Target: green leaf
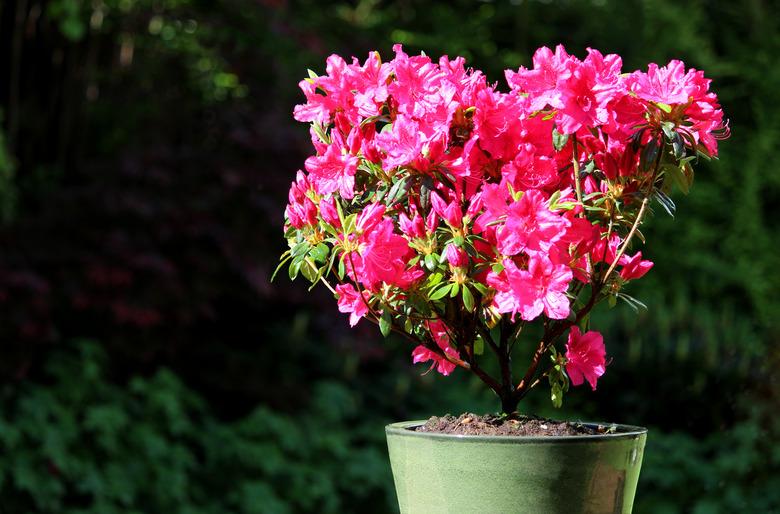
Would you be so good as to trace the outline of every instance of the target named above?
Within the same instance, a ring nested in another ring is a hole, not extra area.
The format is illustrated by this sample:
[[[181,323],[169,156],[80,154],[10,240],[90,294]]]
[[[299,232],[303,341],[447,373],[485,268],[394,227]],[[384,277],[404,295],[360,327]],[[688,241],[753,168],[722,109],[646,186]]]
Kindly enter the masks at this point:
[[[469,288],[465,284],[462,288],[462,296],[465,308],[470,312],[474,312],[475,302],[474,297]]]
[[[551,387],[551,399],[552,403],[555,408],[561,408],[562,406],[563,394],[561,388],[556,384]]]
[[[406,189],[407,180],[406,178],[402,178],[395,183],[390,190],[388,194],[386,199],[385,204],[389,206],[395,203],[404,194]]]
[[[664,134],[667,139],[671,141],[673,137],[675,126],[673,122],[666,121],[661,124],[661,126]]]
[[[553,145],[556,151],[560,151],[566,144],[569,138],[569,134],[560,134],[554,126],[552,134]]]
[[[689,188],[688,179],[680,167],[673,165],[664,165],[662,168],[668,181],[673,185],[679,189],[682,193],[687,195],[689,192]]]
[[[320,243],[309,252],[309,254],[315,262],[325,263],[329,254],[330,248],[324,243]]]
[[[293,258],[288,254],[287,256],[283,257],[281,261],[274,271],[271,277],[270,281],[273,282],[276,276],[279,271],[283,266],[285,264]]]
[[[616,297],[627,303],[635,312],[639,312],[639,310],[647,310],[647,306],[639,300],[631,296],[624,293],[618,293]]]
[[[434,254],[429,254],[424,257],[425,266],[430,272],[436,269],[438,265],[438,255]]]
[[[291,249],[290,254],[292,258],[297,258],[305,255],[309,251],[310,247],[309,243],[305,241],[298,243]]]
[[[460,290],[460,285],[456,283],[455,283],[451,285],[450,296],[451,298],[455,298],[458,294]]]
[[[312,125],[313,130],[318,137],[322,142],[326,144],[330,144],[330,138],[325,127],[319,122],[313,122]]]
[[[484,341],[482,337],[478,336],[474,342],[473,349],[473,353],[476,355],[482,355],[484,352]]]
[[[430,275],[427,281],[428,283],[426,284],[430,287],[433,287],[440,283],[444,276],[441,272],[437,272]]]
[[[482,296],[487,295],[488,291],[488,288],[484,285],[478,282],[473,282],[472,284]]]
[[[391,331],[392,323],[392,319],[390,314],[387,310],[383,310],[382,314],[379,321],[379,327],[381,332],[383,336],[387,337]]]
[[[303,276],[313,283],[318,280],[318,274],[319,270],[313,264],[310,260],[304,260],[300,267],[300,271]]]
[[[301,265],[302,261],[300,261],[291,264],[288,269],[288,274],[290,279],[293,280],[296,278],[300,270]]]
[[[660,190],[656,189],[655,192],[654,197],[658,202],[670,216],[674,217],[676,207],[673,201],[667,194]]]
[[[503,264],[499,263],[496,263],[492,265],[492,271],[497,274],[502,272],[504,269],[504,268]]]
[[[658,155],[659,149],[659,145],[655,139],[651,139],[646,145],[643,150],[641,156],[641,160],[640,169],[643,171],[649,171],[655,166],[655,162]]]
[[[672,143],[673,153],[676,159],[682,159],[685,155],[685,150],[684,141],[682,137],[678,132],[674,132],[671,142]]]
[[[343,224],[345,234],[351,234],[355,231],[357,214],[351,214],[345,218]],[[338,206],[338,201],[337,204]]]
[[[448,294],[449,294],[453,284],[445,284],[430,295],[429,298],[431,300],[438,300],[444,298]]]

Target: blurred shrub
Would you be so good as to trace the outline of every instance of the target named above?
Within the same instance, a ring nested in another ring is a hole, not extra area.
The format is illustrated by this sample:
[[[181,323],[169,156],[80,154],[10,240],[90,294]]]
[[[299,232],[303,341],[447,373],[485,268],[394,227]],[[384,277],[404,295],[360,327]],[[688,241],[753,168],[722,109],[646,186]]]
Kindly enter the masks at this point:
[[[7,147],[6,140],[3,130],[0,127],[0,223],[8,223],[12,218],[16,204],[16,185],[14,180],[15,168],[15,162]],[[0,123],[3,121],[2,110],[0,110]]]
[[[48,359],[46,384],[22,383],[14,391],[9,385],[3,389],[0,422],[0,512],[85,514],[176,513],[186,514],[257,513],[265,514],[366,512],[385,509],[393,500],[381,429],[366,430],[366,425],[355,425],[356,403],[350,392],[340,385],[327,382],[316,383],[311,404],[295,416],[286,416],[261,406],[242,419],[228,424],[217,421],[201,398],[190,390],[170,371],[162,370],[148,378],[135,376],[123,387],[112,383],[105,375],[105,354],[98,344],[80,341],[75,352],[58,351]]]
[[[295,416],[285,415],[262,406],[234,422],[220,422],[203,399],[186,387],[172,372],[162,369],[150,377],[133,376],[123,387],[107,377],[107,357],[99,345],[84,341],[49,356],[44,384],[24,383],[3,388],[0,421],[0,512],[86,514],[179,513],[183,514],[262,513],[386,513],[397,512],[387,461],[381,416],[359,411],[367,393],[325,380],[314,384],[310,403]],[[765,402],[745,402],[745,418],[732,427],[699,439],[685,432],[651,430],[635,510],[638,514],[780,512],[780,453],[775,443],[780,437],[780,422]],[[444,395],[423,385],[422,390],[435,398]]]
[[[635,508],[636,514],[673,514],[682,512],[696,514],[764,513],[768,514],[780,512],[780,448],[776,445],[780,437],[780,420],[776,417],[774,409],[763,403],[753,403],[751,398],[745,398],[747,417],[727,430],[714,432],[700,439],[684,432],[662,433],[650,430]]]

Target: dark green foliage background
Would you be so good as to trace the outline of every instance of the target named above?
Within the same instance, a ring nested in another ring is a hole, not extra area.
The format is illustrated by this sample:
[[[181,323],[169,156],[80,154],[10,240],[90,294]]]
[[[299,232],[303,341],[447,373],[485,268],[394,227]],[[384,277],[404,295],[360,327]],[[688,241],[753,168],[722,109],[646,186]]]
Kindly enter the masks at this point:
[[[569,392],[562,411],[553,410],[542,387],[521,408],[541,415],[642,424],[651,428],[635,513],[780,512],[780,387],[777,376],[780,322],[778,235],[780,104],[780,22],[778,1],[465,1],[434,2],[235,0],[10,0],[0,4],[0,402],[0,512],[89,513],[167,512],[198,513],[395,512],[394,497],[381,427],[387,422],[449,412],[496,410],[497,400],[462,372],[446,378],[409,365],[410,347],[395,339],[384,340],[365,322],[352,331],[325,291],[269,278],[284,244],[281,227],[287,187],[310,150],[306,127],[291,120],[292,107],[302,99],[296,87],[308,67],[321,73],[328,53],[364,58],[374,48],[390,59],[393,41],[432,55],[462,55],[500,84],[503,70],[529,64],[535,47],[560,43],[581,57],[588,46],[623,55],[626,70],[678,57],[712,77],[734,134],[721,145],[721,160],[700,165],[691,196],[678,198],[677,220],[657,211],[644,230],[650,244],[642,250],[657,266],[629,291],[650,307],[636,316],[626,305],[600,309],[592,323],[603,331],[612,361],[595,394],[584,388]]]

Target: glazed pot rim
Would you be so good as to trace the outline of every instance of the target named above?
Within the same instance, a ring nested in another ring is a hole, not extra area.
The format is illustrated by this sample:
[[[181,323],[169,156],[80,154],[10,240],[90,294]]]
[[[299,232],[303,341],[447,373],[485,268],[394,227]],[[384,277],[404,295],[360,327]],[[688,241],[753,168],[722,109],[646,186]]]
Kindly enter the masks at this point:
[[[634,438],[646,434],[648,430],[644,427],[612,423],[604,423],[588,422],[576,420],[571,422],[581,424],[593,428],[601,427],[614,430],[614,432],[602,434],[582,435],[542,436],[494,435],[469,435],[428,432],[420,432],[409,429],[425,424],[426,420],[415,420],[391,423],[385,427],[386,434],[396,436],[422,438],[438,440],[447,440],[453,442],[488,442],[518,444],[533,443],[537,444],[582,443],[596,443],[600,441],[605,441],[628,438]]]

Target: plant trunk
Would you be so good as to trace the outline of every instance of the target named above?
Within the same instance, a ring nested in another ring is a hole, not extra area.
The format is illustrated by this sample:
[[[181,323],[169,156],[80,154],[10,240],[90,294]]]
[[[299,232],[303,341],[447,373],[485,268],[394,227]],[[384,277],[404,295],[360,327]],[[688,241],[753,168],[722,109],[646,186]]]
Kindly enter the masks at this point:
[[[508,415],[512,414],[516,412],[519,400],[511,389],[508,391],[504,391],[501,395],[502,412]]]

